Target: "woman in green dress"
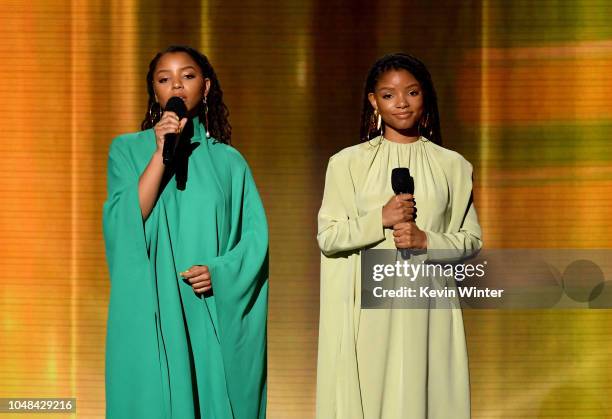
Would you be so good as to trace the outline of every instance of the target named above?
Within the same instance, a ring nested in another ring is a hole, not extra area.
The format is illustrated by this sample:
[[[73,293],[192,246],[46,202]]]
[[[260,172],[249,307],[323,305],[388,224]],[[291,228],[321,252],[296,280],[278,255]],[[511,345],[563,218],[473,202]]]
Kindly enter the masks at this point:
[[[431,77],[424,64],[408,54],[393,54],[381,58],[372,67],[366,81],[361,122],[362,143],[342,150],[329,159],[323,199],[318,218],[318,241],[321,252],[321,291],[317,391],[317,419],[465,419],[470,417],[468,361],[461,309],[384,309],[366,310],[361,308],[360,250],[367,248],[384,249],[453,249],[466,253],[475,252],[482,246],[481,231],[472,199],[472,165],[459,154],[442,147],[436,96]],[[395,167],[408,167],[414,180],[414,194],[394,195],[391,185],[391,173]]]
[[[266,418],[266,329],[268,286],[268,231],[265,213],[248,164],[238,151],[229,145],[231,133],[227,110],[216,74],[205,56],[190,47],[170,47],[151,61],[147,78],[149,103],[141,131],[119,136],[111,144],[108,165],[108,197],[104,205],[103,219],[107,258],[111,280],[106,349],[106,405],[108,418]],[[165,165],[161,156],[167,134],[180,135],[174,159]],[[187,116],[180,120],[176,113],[164,110],[169,99],[176,96],[182,99],[187,109]]]

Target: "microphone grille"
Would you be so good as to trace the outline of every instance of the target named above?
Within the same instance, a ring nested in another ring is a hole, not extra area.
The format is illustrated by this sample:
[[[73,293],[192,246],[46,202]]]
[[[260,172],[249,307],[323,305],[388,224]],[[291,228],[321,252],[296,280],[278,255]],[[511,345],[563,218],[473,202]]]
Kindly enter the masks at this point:
[[[409,169],[401,167],[402,168],[394,168],[392,172],[392,177],[391,181],[393,190],[396,194],[405,193],[414,194],[414,183],[413,179],[410,174]]]
[[[187,114],[187,109],[185,104],[183,100],[179,97],[173,95],[168,101],[165,108],[166,111],[171,111],[177,114],[180,119],[184,118]]]

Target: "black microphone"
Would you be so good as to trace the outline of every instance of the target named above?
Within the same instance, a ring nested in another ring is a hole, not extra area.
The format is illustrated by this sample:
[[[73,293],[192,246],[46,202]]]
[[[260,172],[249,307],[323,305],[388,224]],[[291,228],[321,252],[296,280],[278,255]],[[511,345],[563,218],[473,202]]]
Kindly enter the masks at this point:
[[[394,168],[392,171],[392,175],[391,180],[392,188],[396,195],[403,194],[414,194],[414,180],[411,176],[408,168],[401,167],[399,168]],[[399,249],[403,259],[409,259],[409,249]],[[413,214],[413,218],[416,219],[416,206]]]
[[[176,151],[179,135],[175,133],[167,133],[164,137],[163,159],[163,163],[167,165],[172,162]],[[185,117],[187,113],[187,109],[183,100],[180,97],[174,96],[168,100],[164,111],[170,111],[175,113],[178,117],[179,121]]]
[[[392,176],[391,181],[393,190],[396,195],[401,194],[414,194],[414,181],[411,176],[408,168],[401,167],[399,168],[394,168],[392,171]]]

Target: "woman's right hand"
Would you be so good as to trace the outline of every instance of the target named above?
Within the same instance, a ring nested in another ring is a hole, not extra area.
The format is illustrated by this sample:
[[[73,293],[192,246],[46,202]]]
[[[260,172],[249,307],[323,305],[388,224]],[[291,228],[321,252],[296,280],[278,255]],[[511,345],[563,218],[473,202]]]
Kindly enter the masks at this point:
[[[178,117],[175,112],[167,111],[169,112],[164,112],[160,120],[154,127],[157,148],[156,152],[163,153],[164,141],[165,135],[170,133],[174,133],[178,134],[182,131],[185,126],[187,122],[187,118],[183,118],[180,122]]]
[[[387,203],[383,206],[382,215],[383,226],[386,228],[390,228],[399,223],[413,221],[416,209],[412,194],[399,194],[391,197]]]

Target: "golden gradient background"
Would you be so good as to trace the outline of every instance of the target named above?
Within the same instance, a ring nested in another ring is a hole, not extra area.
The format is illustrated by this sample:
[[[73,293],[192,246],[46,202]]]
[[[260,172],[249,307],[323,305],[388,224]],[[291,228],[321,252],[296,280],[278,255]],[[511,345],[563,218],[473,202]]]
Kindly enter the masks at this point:
[[[269,326],[269,418],[313,418],[315,397],[319,254],[316,244],[316,214],[320,203],[326,160],[339,149],[357,142],[362,84],[371,63],[383,53],[407,50],[427,62],[438,92],[445,146],[463,154],[475,166],[475,200],[488,247],[612,248],[612,151],[612,8],[609,2],[595,0],[514,2],[499,0],[428,2],[311,0],[302,2],[189,0],[177,5],[159,1],[20,1],[2,0],[0,10],[0,115],[2,138],[0,179],[0,397],[77,397],[77,417],[92,418],[104,416],[104,342],[109,287],[101,230],[101,209],[105,196],[107,149],[114,135],[137,130],[146,107],[144,75],[154,52],[176,42],[202,48],[216,68],[231,112],[235,145],[249,160],[266,207],[271,229],[271,276]],[[612,312],[608,310],[508,311],[466,311],[465,317],[470,358],[473,418],[612,418]]]

